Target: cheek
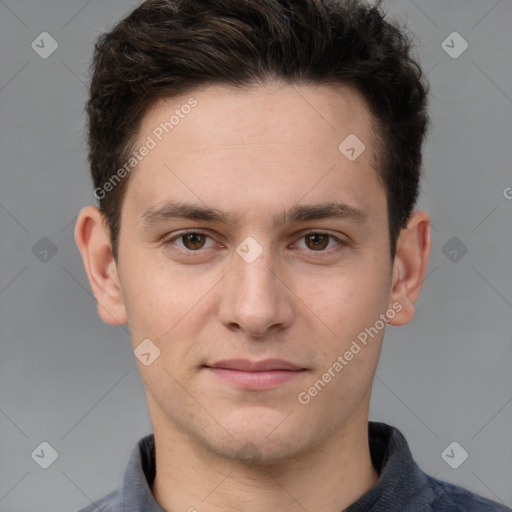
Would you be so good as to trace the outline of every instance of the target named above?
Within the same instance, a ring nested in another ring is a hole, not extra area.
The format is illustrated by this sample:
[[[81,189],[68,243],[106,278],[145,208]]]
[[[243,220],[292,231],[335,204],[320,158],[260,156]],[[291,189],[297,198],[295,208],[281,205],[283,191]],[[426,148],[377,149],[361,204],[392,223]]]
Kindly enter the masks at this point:
[[[386,312],[390,293],[389,278],[385,270],[376,265],[361,263],[337,269],[327,274],[306,277],[302,274],[296,278],[295,289],[309,311],[317,315],[319,320],[324,322],[326,329],[329,327],[335,333],[341,335],[353,334],[358,330],[373,324],[378,319],[380,314]]]
[[[301,281],[308,286],[301,288],[301,297],[305,297],[308,313],[317,328],[316,337],[322,342],[315,345],[315,349],[323,362],[316,378],[322,379],[322,375],[330,370],[330,374],[325,376],[332,384],[328,384],[329,389],[322,393],[324,398],[348,403],[356,396],[361,398],[371,384],[372,378],[377,365],[386,324],[380,318],[380,314],[386,314],[388,307],[389,293],[388,276],[383,268],[362,264],[339,270],[323,280],[321,287],[317,281]],[[338,355],[343,359],[340,363]]]
[[[183,304],[186,300],[187,288],[183,289],[178,278],[170,280],[169,273],[160,265],[148,266],[148,261],[143,261],[142,258],[130,260],[126,254],[122,276],[121,283],[124,301],[134,344],[139,337],[157,339],[177,322],[183,308]]]
[[[160,261],[148,266],[149,257],[142,265],[142,258],[131,261],[125,260],[125,268],[131,269],[131,273],[125,273],[122,282],[123,294],[134,347],[143,340],[148,338],[155,342],[162,352],[163,359],[168,360],[169,349],[172,345],[173,360],[180,360],[195,346],[192,342],[205,324],[205,320],[211,311],[208,291],[213,292],[219,281],[217,273],[213,272],[200,274],[180,271],[166,261]]]

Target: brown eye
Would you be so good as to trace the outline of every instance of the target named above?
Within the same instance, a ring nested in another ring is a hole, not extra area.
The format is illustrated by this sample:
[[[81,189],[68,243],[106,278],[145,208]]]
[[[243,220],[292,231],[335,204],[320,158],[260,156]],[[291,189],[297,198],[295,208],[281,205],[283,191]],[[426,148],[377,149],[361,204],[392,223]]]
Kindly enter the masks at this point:
[[[186,231],[182,231],[171,237],[163,237],[162,242],[163,246],[181,256],[200,256],[208,250],[216,246],[215,242],[210,235],[205,232],[192,230]]]
[[[206,235],[199,233],[188,233],[180,237],[185,247],[190,250],[195,250],[200,249],[204,246],[206,239]]]
[[[314,233],[305,235],[306,245],[309,249],[316,250],[322,250],[326,248],[329,243],[330,236],[326,234],[318,233]]]

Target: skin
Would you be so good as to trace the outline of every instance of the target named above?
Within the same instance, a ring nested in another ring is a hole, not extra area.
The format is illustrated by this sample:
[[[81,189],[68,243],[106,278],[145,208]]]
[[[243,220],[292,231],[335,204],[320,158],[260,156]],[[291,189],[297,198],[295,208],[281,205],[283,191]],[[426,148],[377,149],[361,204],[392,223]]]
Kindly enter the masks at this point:
[[[249,507],[254,511],[340,512],[377,483],[379,476],[370,460],[367,427],[371,388],[385,330],[381,329],[306,406],[298,401],[298,393],[307,391],[350,346],[357,336],[391,308],[401,309],[387,322],[398,327],[411,321],[425,275],[431,248],[430,219],[425,211],[415,211],[401,232],[394,261],[390,259],[385,191],[376,171],[377,156],[369,109],[359,92],[349,87],[274,84],[240,89],[217,85],[197,90],[192,94],[157,103],[145,114],[139,133],[140,143],[192,96],[199,104],[147,155],[132,173],[122,208],[118,263],[113,260],[109,235],[98,208],[90,205],[81,211],[74,232],[102,320],[112,324],[129,323],[134,348],[148,337],[160,350],[160,356],[148,367],[136,358],[145,388],[156,445],[156,477],[151,491],[165,511],[237,511]],[[268,390],[243,390],[218,378],[202,365],[233,357],[258,361],[269,358],[283,358],[306,369],[291,380]],[[220,210],[237,217],[234,224],[173,217],[150,225],[140,220],[146,210],[162,206],[166,201],[179,201]],[[276,214],[298,205],[315,205],[327,202],[345,203],[365,211],[367,219],[329,218],[271,225]],[[349,134],[355,134],[367,147],[352,163],[337,148]],[[263,252],[250,264],[235,251],[248,235],[256,239]],[[168,240],[185,229],[199,229],[206,237]],[[306,232],[329,234],[339,238],[320,237],[309,243]]]

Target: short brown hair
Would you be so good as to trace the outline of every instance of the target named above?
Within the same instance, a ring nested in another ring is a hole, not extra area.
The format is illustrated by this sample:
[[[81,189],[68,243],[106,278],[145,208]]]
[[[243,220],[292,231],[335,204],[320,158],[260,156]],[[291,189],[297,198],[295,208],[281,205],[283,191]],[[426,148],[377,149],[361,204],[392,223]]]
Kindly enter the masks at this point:
[[[397,238],[414,208],[419,191],[422,159],[422,144],[428,127],[427,100],[428,86],[420,67],[411,55],[412,38],[396,24],[386,20],[379,1],[373,7],[359,0],[147,0],[96,42],[92,68],[93,72],[87,109],[89,120],[88,142],[90,167],[95,190],[101,190],[130,157],[144,113],[158,100],[188,93],[197,87],[218,84],[245,87],[277,78],[291,84],[346,84],[354,86],[362,93],[374,115],[379,158],[379,175],[386,190],[391,257],[395,255]],[[107,194],[95,195],[109,227],[114,257],[116,261],[122,203],[129,180],[126,176]]]

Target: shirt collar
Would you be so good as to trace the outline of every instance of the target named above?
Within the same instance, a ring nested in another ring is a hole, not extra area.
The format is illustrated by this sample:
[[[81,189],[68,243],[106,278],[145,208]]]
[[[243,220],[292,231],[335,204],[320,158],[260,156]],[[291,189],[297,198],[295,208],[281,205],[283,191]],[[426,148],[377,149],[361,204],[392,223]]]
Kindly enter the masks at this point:
[[[433,501],[435,496],[428,482],[428,477],[419,467],[413,459],[405,437],[398,429],[384,423],[369,421],[368,426],[370,453],[373,464],[380,476],[378,482],[355,502],[343,512],[384,512],[392,510],[398,510],[404,512],[424,510],[425,506]]]
[[[121,505],[120,510],[123,512],[166,512],[158,504],[152,494],[151,489],[156,473],[154,434],[150,434],[140,439],[131,454],[125,470],[121,492]]]
[[[368,428],[370,453],[373,464],[380,476],[379,481],[344,512],[383,512],[391,510],[419,510],[434,499],[433,493],[428,484],[427,476],[414,461],[405,438],[398,429],[384,423],[368,421]],[[165,512],[154,499],[151,489],[155,476],[155,450],[154,435],[150,434],[140,439],[131,454],[125,470],[120,497],[122,504],[121,511],[126,512]]]

